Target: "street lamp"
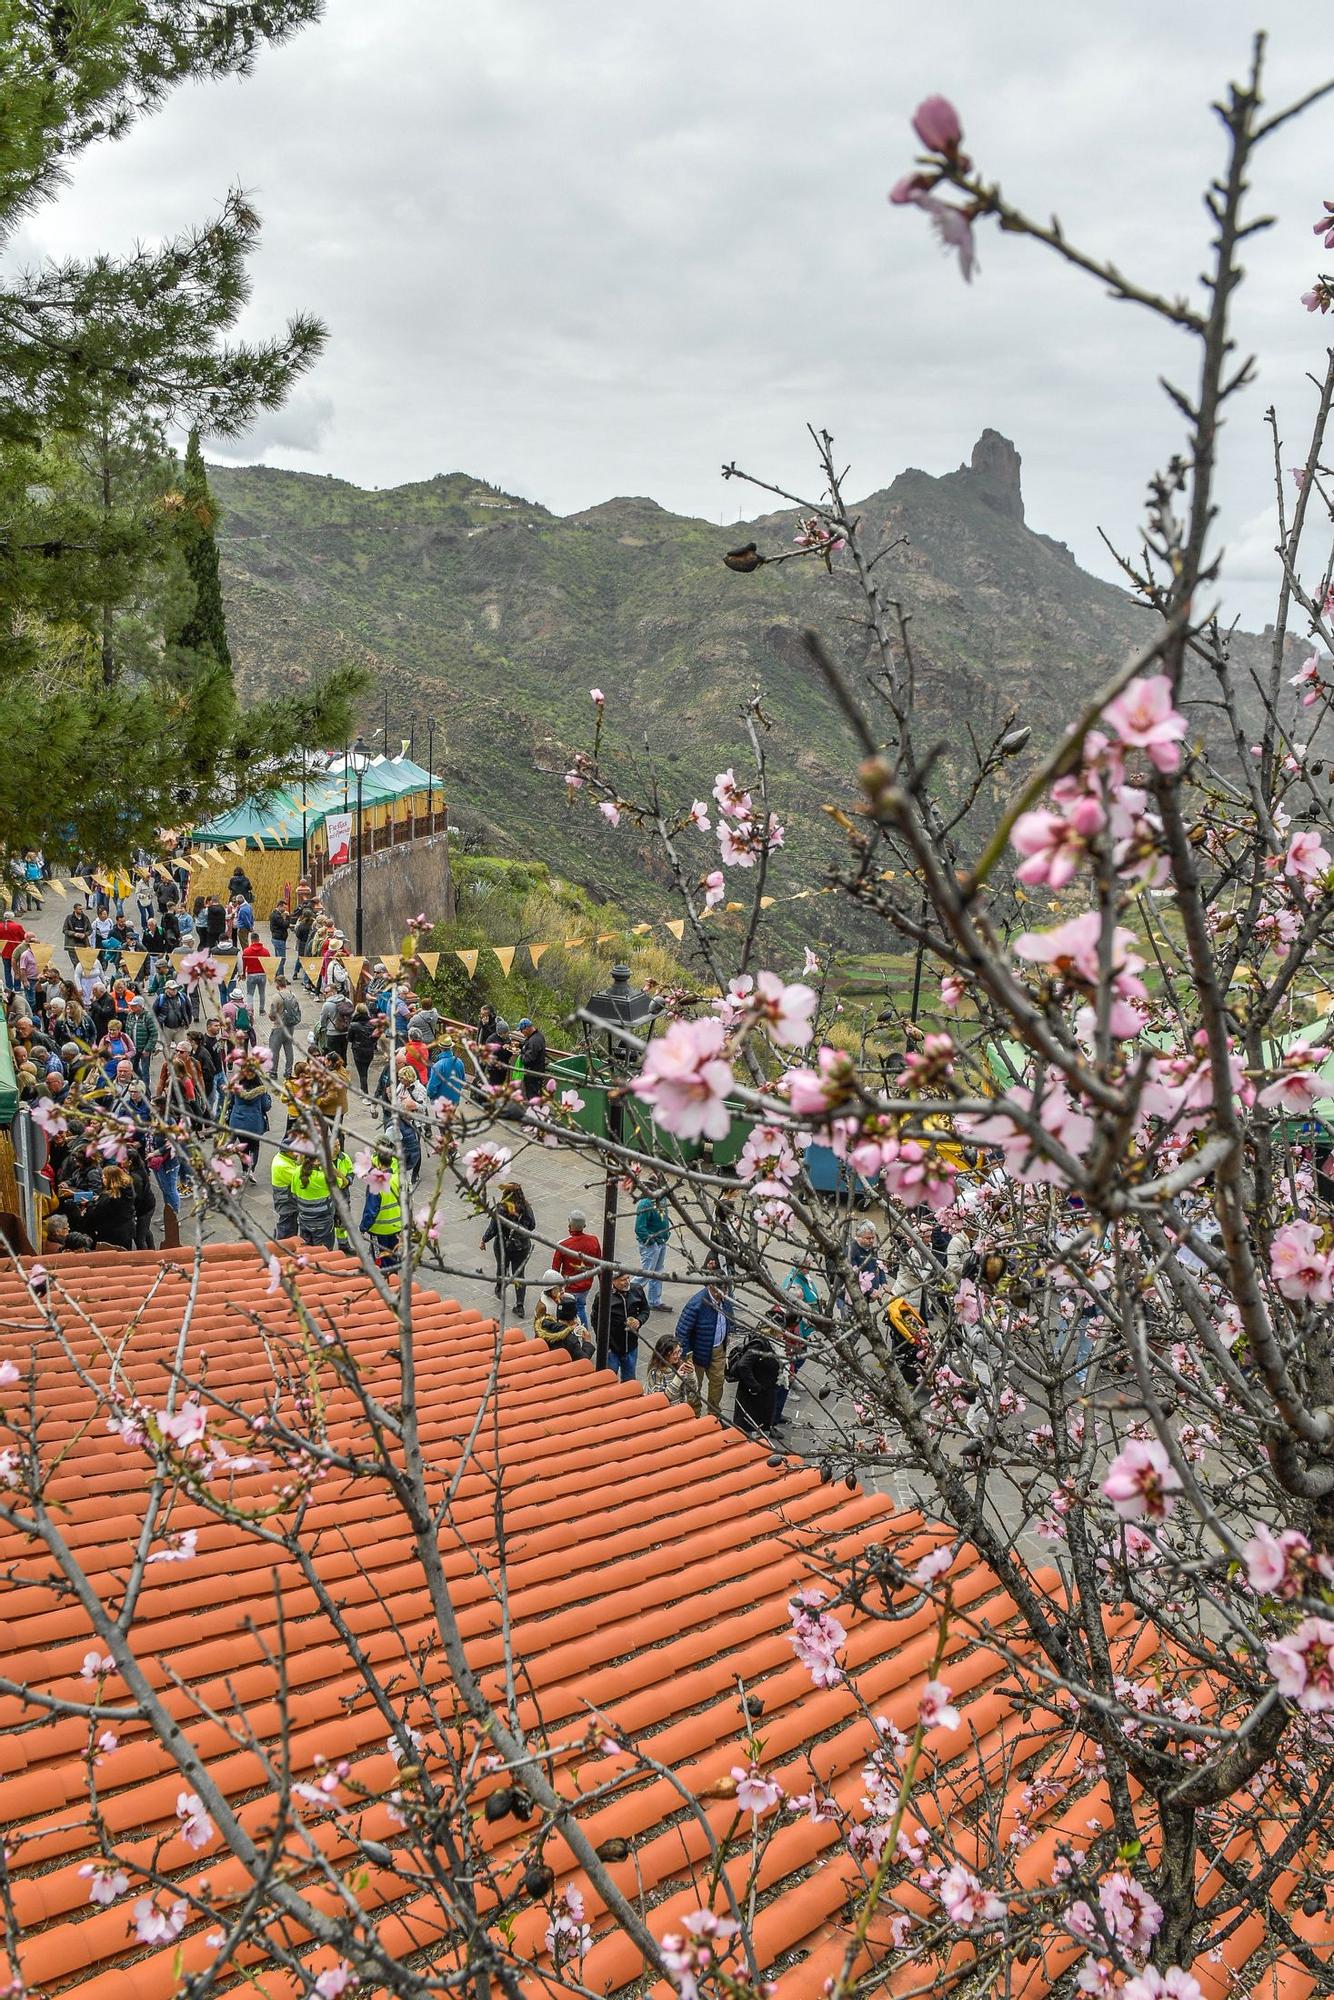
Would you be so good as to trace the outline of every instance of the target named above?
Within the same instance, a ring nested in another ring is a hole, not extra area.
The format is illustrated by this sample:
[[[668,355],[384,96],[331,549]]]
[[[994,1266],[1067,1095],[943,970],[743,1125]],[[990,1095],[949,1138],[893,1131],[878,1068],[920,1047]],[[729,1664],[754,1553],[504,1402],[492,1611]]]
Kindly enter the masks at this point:
[[[369,767],[372,754],[360,734],[348,755],[355,777],[356,854],[354,952],[359,958],[364,953],[363,928],[363,875],[362,864],[363,842],[362,815],[362,792],[364,775]]]
[[[623,1100],[614,1075],[618,1069],[624,1076],[632,1053],[618,1031],[637,1033],[648,1025],[650,1035],[653,1023],[663,1008],[663,1001],[631,987],[629,969],[623,965],[613,967],[611,988],[589,997],[582,1011],[606,1031],[611,1078],[606,1089],[608,1138],[618,1147],[623,1137]],[[622,1170],[614,1157],[608,1160],[604,1191],[602,1251],[605,1266],[598,1291],[595,1334],[595,1364],[600,1370],[608,1365],[610,1322],[611,1275],[614,1269],[618,1190]]]

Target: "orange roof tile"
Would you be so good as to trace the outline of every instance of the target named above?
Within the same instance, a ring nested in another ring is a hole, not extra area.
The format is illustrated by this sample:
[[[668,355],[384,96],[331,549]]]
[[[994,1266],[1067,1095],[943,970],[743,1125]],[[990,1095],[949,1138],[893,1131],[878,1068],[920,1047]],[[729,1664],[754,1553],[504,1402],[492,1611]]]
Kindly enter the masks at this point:
[[[500,1697],[505,1651],[497,1595],[497,1472],[503,1476],[507,1606],[519,1660],[518,1715],[563,1742],[585,1731],[590,1707],[610,1716],[698,1796],[718,1784],[743,1755],[739,1683],[762,1697],[763,1766],[794,1792],[817,1780],[846,1807],[856,1805],[875,1728],[846,1685],[817,1691],[789,1645],[789,1596],[813,1577],[812,1550],[847,1556],[875,1541],[913,1562],[941,1535],[878,1498],[840,1487],[725,1430],[419,1290],[412,1310],[422,1448],[436,1484],[458,1477],[440,1552],[472,1665]],[[277,1377],[306,1368],[299,1325],[249,1248],[211,1245],[200,1257],[110,1253],[56,1260],[58,1334],[42,1320],[13,1271],[0,1277],[0,1346],[36,1383],[49,1476],[45,1500],[99,1590],[118,1591],[143,1515],[146,1458],[94,1418],[92,1390],[118,1370],[147,1405],[163,1405],[189,1300],[195,1296],[181,1366],[246,1421],[260,1415]],[[267,1814],[265,1757],[281,1733],[272,1657],[286,1648],[286,1757],[309,1780],[320,1757],[348,1759],[358,1781],[380,1795],[395,1783],[383,1717],[368,1703],[349,1648],[288,1556],[182,1494],[168,1525],[198,1535],[192,1558],[148,1566],[132,1632],[143,1672],[252,1833]],[[176,1947],[144,1948],[128,1933],[127,1898],[107,1909],[89,1907],[88,1726],[0,1696],[0,1817],[21,1834],[10,1867],[26,1985],[105,2000],[164,2000],[177,1986]],[[405,1523],[378,1483],[331,1472],[311,1490],[302,1538],[350,1636],[386,1675],[420,1656],[427,1686],[449,1688],[425,1587]],[[849,1894],[860,1877],[835,1825],[794,1817],[775,1832],[763,1856],[756,1938],[783,2000],[805,2000],[843,1960]],[[1026,1816],[1036,1835],[1019,1872],[1041,1882],[1077,1797],[1079,1822],[1096,1806],[1098,1775],[1071,1734],[1037,1717],[1017,1741],[999,1653],[953,1634],[947,1675],[997,1784],[1008,1785],[1043,1761],[1070,1789]],[[140,1720],[95,1769],[100,1810],[119,1851],[190,1881],[207,1872],[215,1899],[246,1879],[218,1842],[201,1858],[177,1831],[180,1770]],[[633,1856],[610,1870],[628,1894],[642,1883],[657,1936],[701,1900],[691,1875],[708,1853],[705,1831],[668,1779],[647,1775],[580,1814],[590,1839],[631,1841]],[[1,1611],[8,1679],[79,1699],[91,1628],[81,1604],[51,1588],[51,1560],[13,1530],[0,1528]],[[313,1327],[333,1326],[381,1399],[400,1394],[393,1317],[355,1266],[314,1254],[301,1282]],[[931,1606],[891,1624],[842,1612],[861,1700],[910,1730],[936,1638]],[[385,1870],[358,1891],[391,1950],[412,1951],[437,1932],[437,1905]],[[965,1825],[984,1779],[972,1741],[959,1731],[935,1755],[936,1796],[914,1797],[916,1820],[946,1808]],[[644,1975],[639,1953],[587,1896],[596,1937],[583,1977],[608,1992]],[[956,1603],[1002,1629],[1013,1609],[980,1563],[955,1562]],[[321,1386],[331,1442],[351,1450],[365,1430],[362,1410],[326,1374]],[[1041,1996],[1078,1953],[1072,1944],[1023,1968],[1015,1991]],[[545,1914],[529,1907],[515,1918],[515,1941],[541,1961]],[[248,1505],[271,1496],[275,1475],[255,1470],[237,1476],[230,1491]],[[194,1923],[181,1942],[187,1972],[208,1961],[207,1925]],[[387,1804],[365,1810],[362,1835],[392,1844],[396,1830]],[[341,1825],[327,1819],[311,1832],[335,1863],[350,1853]],[[514,1820],[477,1829],[489,1851],[515,1849]],[[1229,1966],[1242,1967],[1258,1941],[1242,1926],[1225,1949]],[[559,1877],[576,1880],[569,1849],[550,1837],[544,1855]],[[735,1805],[723,1796],[702,1801],[716,1835],[730,1823]],[[578,1754],[582,1781],[617,1768],[598,1751]],[[1287,1966],[1275,2000],[1299,2000],[1307,1975]],[[224,1724],[240,1703],[254,1738],[237,1744]],[[1135,1661],[1154,1651],[1153,1634],[1126,1628]],[[498,1390],[480,1426],[477,1413],[498,1358]],[[111,1675],[103,1699],[114,1706],[122,1683]]]

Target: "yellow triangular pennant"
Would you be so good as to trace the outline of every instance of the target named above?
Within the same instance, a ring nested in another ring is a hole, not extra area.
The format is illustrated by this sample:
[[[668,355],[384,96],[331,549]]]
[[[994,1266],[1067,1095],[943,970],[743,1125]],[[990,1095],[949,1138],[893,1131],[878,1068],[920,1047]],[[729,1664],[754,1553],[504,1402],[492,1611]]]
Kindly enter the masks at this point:
[[[95,949],[87,947],[76,947],[76,957],[81,970],[87,973],[94,971],[98,964],[98,954]]]
[[[516,950],[515,946],[496,947],[492,946],[492,950],[501,967],[503,976],[507,979],[509,978]]]
[[[43,971],[51,960],[54,947],[51,943],[34,940],[31,946],[38,969]]]
[[[731,912],[736,912],[742,910],[744,906],[740,901],[728,901],[723,906],[726,911]]]
[[[575,937],[564,939],[564,948],[568,950],[572,950],[580,948],[585,945],[587,939],[583,937]]]
[[[265,954],[260,961],[263,972],[268,977],[273,977],[277,972],[279,961],[275,955]]]
[[[678,941],[682,941],[685,925],[685,919],[675,919],[673,920],[665,920],[664,926]]]
[[[434,977],[437,969],[440,953],[437,949],[428,951],[419,951],[416,955],[418,960],[426,969],[428,976]]]
[[[541,958],[549,948],[549,943],[530,944],[528,948],[532,965],[535,970],[540,963]]]
[[[392,978],[397,978],[401,969],[401,955],[396,953],[381,954],[381,961],[387,974]]]
[[[456,948],[455,956],[463,963],[470,979],[475,978],[479,956],[479,948]]]
[[[317,984],[322,970],[322,959],[319,955],[311,957],[304,957],[299,960],[302,969],[313,984]]]
[[[229,850],[238,855],[243,854],[246,850],[246,843],[244,838],[236,838],[226,844]]]
[[[351,986],[355,990],[367,962],[365,955],[343,955],[343,962]]]
[[[596,940],[597,944],[612,941],[621,934],[614,932],[612,933],[599,934]]]
[[[58,879],[54,877],[48,877],[48,886],[63,898],[67,897],[67,891],[65,885]]]
[[[632,935],[642,936],[650,932],[652,925],[647,922],[642,922],[632,926]]]
[[[137,978],[147,959],[147,953],[141,950],[128,951],[121,952],[121,964],[124,971],[128,973],[131,978]]]
[[[760,899],[760,907],[762,910],[772,907],[775,900],[772,896],[762,896]]]

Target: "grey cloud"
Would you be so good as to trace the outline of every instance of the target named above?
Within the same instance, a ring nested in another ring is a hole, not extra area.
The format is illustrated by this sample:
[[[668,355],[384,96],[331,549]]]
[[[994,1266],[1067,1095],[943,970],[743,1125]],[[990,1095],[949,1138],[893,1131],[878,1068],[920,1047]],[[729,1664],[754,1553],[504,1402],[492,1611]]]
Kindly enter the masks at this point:
[[[330,396],[299,387],[280,410],[263,412],[255,424],[237,438],[208,438],[204,440],[207,455],[240,464],[263,462],[283,463],[287,453],[317,454],[329,439],[334,423],[334,403]]]
[[[120,247],[203,214],[233,178],[254,189],[266,225],[247,330],[269,331],[299,305],[327,317],[333,340],[308,393],[338,414],[264,432],[265,456],[380,486],[462,467],[568,511],[629,490],[706,518],[734,517],[738,492],[718,483],[718,463],[734,457],[801,491],[810,483],[807,418],[834,429],[864,491],[911,463],[941,472],[961,462],[986,423],[1013,436],[1023,455],[1029,519],[1110,574],[1098,527],[1133,551],[1147,475],[1178,445],[1179,427],[1155,382],[1164,371],[1190,383],[1190,347],[1025,244],[983,232],[981,275],[965,289],[918,215],[889,209],[884,194],[914,151],[907,118],[920,95],[943,88],[961,105],[970,148],[1008,193],[1155,284],[1192,287],[1208,246],[1199,194],[1222,154],[1209,99],[1245,64],[1251,23],[1234,2],[1204,12],[1137,0],[1093,11],[1046,0],[1002,8],[977,0],[931,11],[852,0],[829,19],[799,0],[749,10],[690,0],[630,10],[605,0],[491,0],[481,9],[453,0],[332,0],[323,25],[261,59],[252,80],[186,93],[122,144],[80,164],[69,193],[34,226],[50,248]],[[1223,534],[1238,532],[1267,503],[1266,401],[1276,399],[1296,436],[1325,331],[1297,304],[1315,266],[1309,224],[1334,114],[1322,107],[1257,163],[1256,196],[1282,223],[1252,243],[1238,331],[1264,353],[1264,374],[1224,433]],[[1270,90],[1275,101],[1309,86],[1309,11],[1296,0],[1271,0]],[[1228,569],[1231,602],[1253,623],[1270,614],[1254,551]]]

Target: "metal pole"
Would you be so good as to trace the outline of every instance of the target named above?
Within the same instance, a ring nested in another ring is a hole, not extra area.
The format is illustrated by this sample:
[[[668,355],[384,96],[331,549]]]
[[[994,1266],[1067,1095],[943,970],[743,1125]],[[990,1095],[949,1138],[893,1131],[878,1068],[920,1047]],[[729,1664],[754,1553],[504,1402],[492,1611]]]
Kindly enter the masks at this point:
[[[915,1024],[918,1016],[925,944],[924,937],[919,936],[916,949],[913,984],[910,1008],[910,1018]],[[919,927],[924,926],[928,910],[928,895],[924,888],[919,916]]]
[[[307,773],[307,753],[304,745],[302,751],[302,822],[301,845],[301,876],[304,881],[308,876],[307,809],[306,777]]]
[[[614,1265],[620,1168],[614,1161],[609,1163],[604,1188],[602,1252],[606,1267],[601,1274],[600,1287],[597,1297],[595,1364],[599,1370],[608,1367],[611,1305],[611,1272]],[[623,1137],[623,1105],[619,1093],[609,1084],[607,1094],[607,1117],[609,1138],[618,1147]]]
[[[383,748],[385,756],[389,757],[389,695],[387,685],[384,692],[383,705],[384,718],[383,727]]]
[[[434,719],[432,714],[428,719],[428,817],[430,821],[430,830],[433,831],[434,808],[433,803],[433,747]]]
[[[362,770],[359,763],[356,772],[356,956],[362,956],[362,881]]]

